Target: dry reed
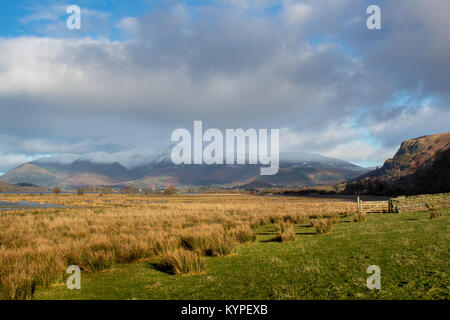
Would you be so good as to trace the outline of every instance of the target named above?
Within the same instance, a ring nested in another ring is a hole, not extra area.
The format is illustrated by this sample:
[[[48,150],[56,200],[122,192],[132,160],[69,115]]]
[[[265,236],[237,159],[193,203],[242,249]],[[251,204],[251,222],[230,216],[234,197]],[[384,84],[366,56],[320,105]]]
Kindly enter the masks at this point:
[[[19,210],[0,211],[0,299],[27,299],[31,298],[36,286],[47,286],[53,283],[64,281],[66,267],[75,263],[86,272],[109,269],[113,264],[136,261],[140,259],[164,255],[182,248],[202,255],[219,256],[236,253],[236,244],[254,241],[255,237],[250,227],[274,222],[299,223],[313,217],[321,217],[341,214],[347,211],[348,202],[334,200],[315,202],[307,198],[279,197],[259,197],[248,195],[179,195],[167,196],[113,195],[105,194],[101,196],[93,194],[75,195],[5,195],[1,200],[10,202],[29,201],[67,206],[67,208],[42,208]]]

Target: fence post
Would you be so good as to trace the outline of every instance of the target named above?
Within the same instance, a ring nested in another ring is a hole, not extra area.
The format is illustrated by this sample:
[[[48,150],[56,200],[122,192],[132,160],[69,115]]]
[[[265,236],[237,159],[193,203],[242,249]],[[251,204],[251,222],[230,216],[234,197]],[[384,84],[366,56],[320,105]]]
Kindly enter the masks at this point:
[[[357,213],[361,213],[360,210],[360,198],[358,195],[357,200]]]

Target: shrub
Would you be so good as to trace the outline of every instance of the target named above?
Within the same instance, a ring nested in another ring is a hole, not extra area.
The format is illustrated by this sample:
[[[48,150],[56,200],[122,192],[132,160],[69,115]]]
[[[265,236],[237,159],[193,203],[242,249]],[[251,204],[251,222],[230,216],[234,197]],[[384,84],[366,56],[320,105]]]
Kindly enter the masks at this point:
[[[84,195],[85,192],[84,189],[80,189],[82,188],[78,189],[77,190],[77,195],[82,196],[80,195]]]
[[[123,194],[136,194],[137,192],[137,188],[133,185],[128,185],[124,186],[124,187],[120,189],[120,192]]]
[[[334,218],[322,218],[320,219],[315,219],[311,220],[311,225],[314,227],[316,234],[324,234],[330,232],[332,228],[332,226],[336,221],[336,219]]]
[[[52,190],[53,193],[56,194],[60,194],[61,192],[61,190],[57,187],[55,186]]]
[[[182,249],[179,249],[166,253],[162,256],[162,261],[158,266],[159,268],[168,273],[176,275],[188,275],[201,274],[205,272],[205,265],[203,260],[201,256],[194,252]]]
[[[442,217],[442,211],[440,209],[436,208],[432,208],[431,210],[430,208],[429,214],[429,218],[432,219],[438,218]]]
[[[281,229],[280,238],[281,242],[284,242],[295,241],[296,237],[294,225],[293,224],[289,222],[284,222],[286,223],[280,223],[280,231]]]
[[[175,186],[169,186],[164,190],[164,194],[167,195],[172,195],[176,193],[176,189]]]

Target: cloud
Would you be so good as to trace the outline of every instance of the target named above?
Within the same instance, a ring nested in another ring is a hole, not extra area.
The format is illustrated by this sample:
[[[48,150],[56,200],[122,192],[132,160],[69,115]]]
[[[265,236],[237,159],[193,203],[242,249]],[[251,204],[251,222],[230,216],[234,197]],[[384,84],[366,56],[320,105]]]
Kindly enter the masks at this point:
[[[35,160],[43,156],[44,155],[36,155],[31,157],[29,156],[17,154],[4,154],[0,153],[0,175],[1,175],[5,172],[18,166],[24,163]]]
[[[300,24],[304,22],[309,18],[311,17],[312,9],[311,5],[304,3],[292,3],[294,4],[287,5],[285,8],[287,18],[287,22],[295,24]]]
[[[66,27],[66,21],[70,15],[66,11],[69,5],[67,4],[62,4],[58,1],[48,1],[44,4],[36,2],[26,8],[29,13],[18,20],[21,24],[29,26],[33,30],[33,34],[37,34],[41,36],[47,36],[63,38],[83,36],[98,37],[108,37],[111,32],[111,15],[110,13],[81,6],[81,17],[82,25],[81,29],[76,31],[70,30]]]
[[[351,122],[349,118],[347,121],[331,122],[327,127],[323,127],[319,130],[314,131],[308,128],[284,128],[280,133],[281,140],[280,144],[284,151],[299,151],[317,153],[323,155],[348,161],[365,166],[371,166],[383,163],[388,158],[392,157],[396,151],[396,147],[387,147],[366,138],[364,128],[355,127]]]
[[[137,33],[138,29],[138,19],[134,17],[126,17],[122,19],[121,19],[118,24],[118,28],[130,35],[134,35]]]
[[[357,163],[363,166],[371,166],[378,165],[382,163],[387,159],[392,157],[396,153],[396,148],[392,148],[378,147],[373,145],[373,144],[362,141],[354,140],[356,141],[352,141],[335,145],[332,149],[328,150],[324,150],[322,153],[323,155],[340,159],[347,160]]]
[[[450,110],[446,109],[443,109],[427,104],[416,109],[402,109],[388,118],[378,121],[370,120],[368,125],[371,135],[376,137],[386,145],[391,146],[397,145],[399,140],[406,136],[410,136],[412,138],[420,136],[425,132],[430,134],[435,133],[449,132],[450,114]]]
[[[281,148],[287,150],[299,149],[337,156],[350,160],[379,162],[403,140],[421,135],[448,130],[450,90],[450,40],[441,33],[450,27],[444,13],[450,5],[441,1],[399,1],[382,3],[382,31],[369,31],[365,26],[367,1],[356,2],[343,0],[265,2],[240,0],[231,2],[218,1],[210,5],[191,7],[179,4],[162,8],[139,17],[124,17],[116,26],[130,37],[126,40],[109,40],[98,35],[107,35],[110,29],[95,33],[91,30],[108,24],[110,14],[87,10],[87,31],[80,37],[69,36],[62,20],[55,20],[52,7],[47,16],[38,10],[22,20],[26,23],[39,23],[45,37],[0,38],[0,136],[13,139],[7,154],[114,152],[139,146],[168,145],[171,131],[180,127],[190,128],[194,120],[202,120],[206,126],[222,128],[283,128]],[[398,96],[410,96],[410,103],[398,106]],[[281,6],[276,10],[270,10],[275,5]]]

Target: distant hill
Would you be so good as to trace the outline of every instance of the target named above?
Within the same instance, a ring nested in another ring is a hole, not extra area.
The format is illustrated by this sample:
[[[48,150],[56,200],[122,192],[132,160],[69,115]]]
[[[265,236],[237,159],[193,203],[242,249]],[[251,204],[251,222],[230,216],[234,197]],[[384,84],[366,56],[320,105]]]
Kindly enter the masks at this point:
[[[259,180],[255,180],[251,182],[237,186],[236,187],[236,188],[249,190],[253,189],[264,188],[269,188],[273,187],[273,185]]]
[[[12,193],[37,193],[50,191],[46,188],[27,183],[13,184],[6,183],[4,182],[0,182],[0,193],[7,193],[11,192]]]
[[[28,183],[48,187],[57,186],[64,187],[99,186],[107,186],[131,179],[128,170],[118,163],[112,163],[104,164],[89,162],[91,161],[78,160],[68,164],[64,164],[56,162],[48,161],[43,159],[27,163],[9,171],[0,177],[0,181],[17,184],[18,183]]]
[[[347,184],[346,193],[394,194],[412,194],[425,193],[450,192],[450,132],[440,134],[430,135],[404,141],[397,152],[392,159],[388,159],[381,168],[369,172],[359,177],[354,181]]]
[[[226,186],[249,184],[259,180],[259,184],[280,186],[293,185],[308,186],[327,183],[334,183],[359,176],[369,170],[342,160],[325,157],[316,154],[299,152],[295,153],[280,153],[280,169],[277,175],[271,176],[261,176],[259,165],[175,165],[170,161],[170,151],[156,153],[147,157],[147,162],[144,156],[131,154],[128,150],[126,156],[119,154],[115,154],[109,158],[103,153],[76,157],[72,155],[49,158],[44,158],[24,164],[11,170],[1,177],[0,181],[11,183],[29,183],[49,187],[57,186],[68,188],[95,186],[107,186],[118,187],[123,185],[132,184],[138,187],[151,186],[184,185],[209,186],[213,185]],[[119,163],[116,158],[124,164]]]

